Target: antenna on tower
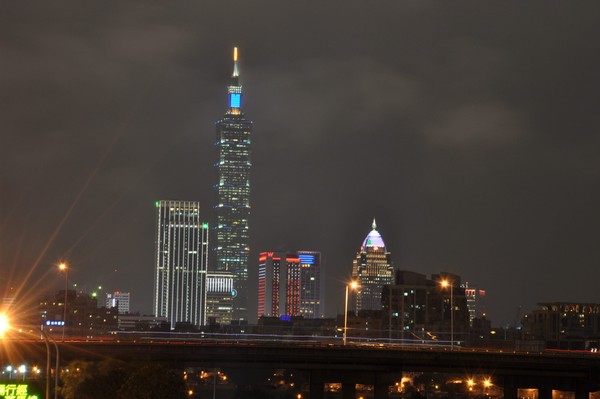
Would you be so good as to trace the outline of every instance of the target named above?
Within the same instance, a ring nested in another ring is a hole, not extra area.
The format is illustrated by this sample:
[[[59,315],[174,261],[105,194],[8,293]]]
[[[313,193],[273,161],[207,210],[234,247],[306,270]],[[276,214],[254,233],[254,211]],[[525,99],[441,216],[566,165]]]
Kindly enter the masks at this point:
[[[234,47],[233,56],[234,66],[233,73],[233,77],[238,77],[239,75],[237,64],[238,58],[238,48],[236,47]]]

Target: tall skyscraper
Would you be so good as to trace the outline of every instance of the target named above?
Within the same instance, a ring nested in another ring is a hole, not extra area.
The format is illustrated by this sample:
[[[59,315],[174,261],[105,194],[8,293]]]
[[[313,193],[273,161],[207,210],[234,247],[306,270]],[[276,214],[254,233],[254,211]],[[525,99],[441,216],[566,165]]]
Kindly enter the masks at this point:
[[[200,207],[199,202],[189,201],[164,200],[156,202],[157,216],[155,285],[154,306],[154,314],[158,317],[165,317],[169,320],[172,330],[179,323],[189,323],[197,326],[205,324],[206,320],[205,308],[206,296],[206,278],[208,258],[208,224],[201,222],[199,213]]]
[[[356,311],[365,310],[381,310],[382,286],[392,284],[393,280],[393,267],[391,261],[391,254],[386,249],[385,244],[380,234],[376,229],[377,225],[373,219],[372,231],[367,235],[362,244],[361,248],[353,262],[352,278],[358,282],[359,286],[356,293]]]
[[[218,161],[216,165],[218,172],[218,181],[215,187],[217,191],[217,201],[216,208],[217,222],[214,228],[216,233],[215,258],[215,270],[220,271],[229,271],[234,275],[233,288],[234,295],[232,304],[234,320],[247,320],[248,294],[248,261],[250,248],[249,241],[250,190],[250,137],[252,129],[252,121],[246,119],[242,110],[242,87],[239,81],[237,48],[234,48],[233,63],[233,72],[230,84],[227,86],[228,100],[228,109],[223,117],[216,122],[216,146],[218,150]]]
[[[316,318],[323,317],[323,309],[321,269],[321,259],[320,252],[309,251],[289,252],[263,252],[259,256],[258,303],[258,317],[265,316],[303,316],[307,318]]]

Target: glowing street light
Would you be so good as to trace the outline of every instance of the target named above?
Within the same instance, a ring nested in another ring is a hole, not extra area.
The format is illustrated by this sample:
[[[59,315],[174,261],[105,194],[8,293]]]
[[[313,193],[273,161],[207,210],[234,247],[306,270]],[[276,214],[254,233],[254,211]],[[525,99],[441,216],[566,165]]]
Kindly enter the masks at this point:
[[[343,341],[343,345],[345,346],[347,342],[347,329],[348,309],[348,303],[349,291],[350,287],[353,290],[357,288],[359,284],[355,281],[350,282],[352,283],[346,285],[345,290],[345,303],[344,322]]]
[[[60,271],[65,273],[65,284],[64,301],[63,318],[62,339],[64,342],[65,338],[66,319],[67,311],[67,301],[68,279],[68,266],[65,262],[61,262],[58,266],[59,271]]]
[[[0,313],[0,338],[10,327],[10,322],[8,318],[9,317],[2,313]]]
[[[442,287],[443,288],[447,288],[449,285],[450,289],[450,297],[451,317],[451,350],[453,350],[454,342],[454,315],[453,294],[453,284],[447,280],[442,280],[440,283]]]

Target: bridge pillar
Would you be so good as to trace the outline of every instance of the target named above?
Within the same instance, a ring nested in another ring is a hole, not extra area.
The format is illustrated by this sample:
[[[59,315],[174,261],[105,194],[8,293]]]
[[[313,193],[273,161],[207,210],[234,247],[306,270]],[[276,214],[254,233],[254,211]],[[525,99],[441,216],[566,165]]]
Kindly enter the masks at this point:
[[[504,399],[518,399],[518,388],[514,385],[505,384],[503,388],[503,395]]]
[[[310,383],[309,394],[309,399],[323,399],[324,397],[324,384],[321,382],[315,382],[311,381]]]
[[[354,383],[342,383],[342,395],[343,399],[355,399],[356,397],[356,384]]]
[[[545,386],[543,387],[538,387],[538,399],[552,399],[552,389]]]
[[[387,383],[383,382],[379,382],[374,385],[374,399],[388,399],[389,395],[389,386]]]
[[[586,387],[582,387],[580,383],[579,385],[577,385],[575,392],[575,399],[589,399],[590,397],[590,393]]]

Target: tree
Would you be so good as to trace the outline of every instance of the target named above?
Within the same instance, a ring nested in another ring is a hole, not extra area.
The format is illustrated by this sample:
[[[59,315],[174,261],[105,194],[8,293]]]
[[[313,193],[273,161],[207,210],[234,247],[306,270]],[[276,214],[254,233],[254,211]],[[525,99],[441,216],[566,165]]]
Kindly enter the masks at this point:
[[[134,371],[124,383],[118,391],[117,397],[121,399],[180,399],[185,396],[185,387],[182,373],[166,367],[160,364],[153,363],[145,365]]]
[[[113,397],[128,377],[128,373],[123,363],[112,360],[104,360],[99,362],[81,361],[77,361],[71,362],[63,372],[62,376],[63,385],[60,391],[62,395],[65,399],[102,399]]]

